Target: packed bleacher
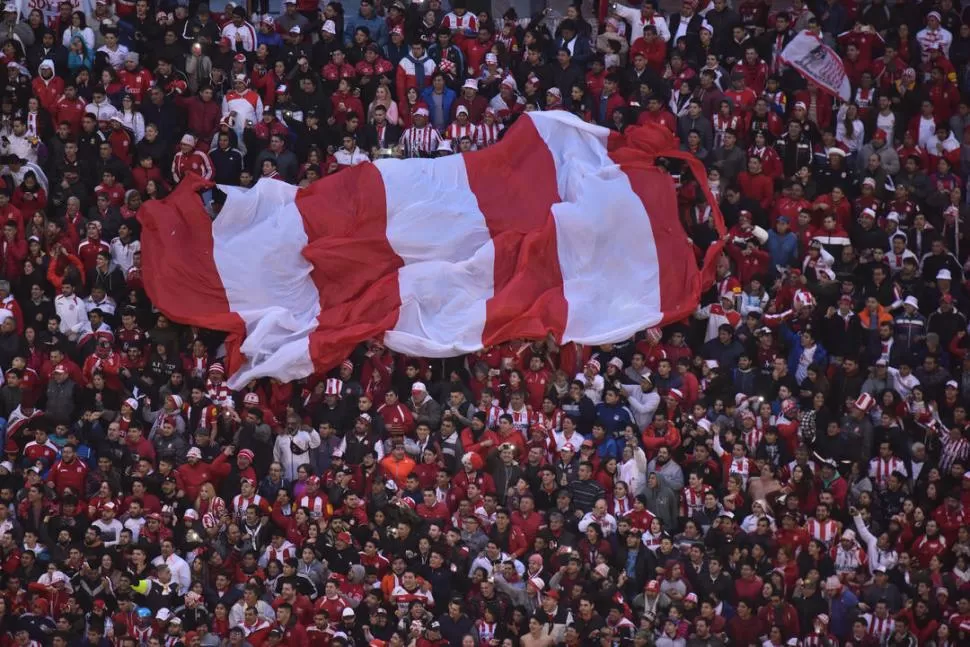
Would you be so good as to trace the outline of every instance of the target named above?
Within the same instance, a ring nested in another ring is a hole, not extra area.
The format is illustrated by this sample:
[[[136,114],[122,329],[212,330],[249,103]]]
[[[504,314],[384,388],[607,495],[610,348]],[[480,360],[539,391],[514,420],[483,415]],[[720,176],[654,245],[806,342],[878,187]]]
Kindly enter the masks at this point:
[[[557,12],[532,3],[533,16],[465,0],[310,2],[208,5],[191,0],[44,1],[2,6],[0,53],[7,79],[0,95],[0,445],[0,647],[957,647],[970,645],[970,281],[970,201],[970,13],[953,0],[685,1],[680,5],[588,3]],[[496,145],[521,113],[552,109],[620,133],[649,124],[670,130],[707,171],[701,178],[678,159],[658,160],[677,185],[676,210],[700,264],[718,235],[716,207],[729,229],[712,288],[688,318],[600,347],[521,339],[444,361],[391,352],[378,337],[363,343],[337,367],[289,384],[265,377],[233,391],[224,333],[179,324],[154,307],[144,287],[139,210],[188,178],[205,180],[207,207],[217,219],[228,188],[283,181],[300,187],[372,160],[469,154]],[[852,89],[848,101],[805,77],[780,54],[804,30],[837,53]]]

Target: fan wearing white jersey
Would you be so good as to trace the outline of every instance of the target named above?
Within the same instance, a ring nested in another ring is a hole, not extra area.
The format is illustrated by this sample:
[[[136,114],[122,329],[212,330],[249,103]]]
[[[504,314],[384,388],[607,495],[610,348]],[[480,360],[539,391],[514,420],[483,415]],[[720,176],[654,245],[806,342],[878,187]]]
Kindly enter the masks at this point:
[[[407,129],[402,136],[400,141],[404,151],[404,156],[408,158],[431,157],[441,144],[442,140],[441,136],[435,128],[430,125],[429,120],[430,113],[427,108],[422,106],[415,109],[413,113],[413,119],[414,125]]]
[[[888,534],[882,533],[877,539],[867,527],[859,511],[850,507],[849,512],[853,519],[854,525],[859,538],[866,547],[870,568],[874,574],[880,569],[885,573],[895,567],[898,562],[898,553],[891,546]]]
[[[886,644],[893,631],[895,625],[895,621],[890,612],[887,601],[883,600],[879,600],[872,611],[873,612],[862,615],[862,619],[867,623],[867,634],[875,639],[880,645]]]
[[[830,509],[828,505],[824,503],[820,503],[816,509],[816,517],[810,518],[806,523],[806,529],[812,539],[815,539],[823,543],[827,548],[831,547],[839,536],[840,532],[840,523],[830,518]]]
[[[889,477],[894,473],[900,473],[904,480],[909,476],[904,462],[893,454],[891,443],[886,441],[880,443],[879,448],[879,456],[870,460],[869,475],[879,490],[885,490],[888,485]]]

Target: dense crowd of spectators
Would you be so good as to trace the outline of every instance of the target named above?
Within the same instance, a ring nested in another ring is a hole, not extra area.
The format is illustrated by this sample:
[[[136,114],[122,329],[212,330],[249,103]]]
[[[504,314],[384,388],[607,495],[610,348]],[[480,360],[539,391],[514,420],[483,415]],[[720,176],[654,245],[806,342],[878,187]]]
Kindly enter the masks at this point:
[[[0,306],[0,406],[4,459],[0,464],[0,647],[552,647],[953,647],[970,644],[970,374],[967,193],[970,162],[970,15],[950,0],[796,0],[777,13],[762,1],[689,0],[666,16],[650,0],[634,7],[599,3],[594,21],[572,6],[564,16],[478,13],[463,1],[323,3],[287,0],[275,17],[264,0],[248,7],[165,0],[97,0],[87,13],[64,1],[52,12],[2,7],[0,55],[8,74],[0,98]],[[400,356],[371,339],[332,372],[292,384],[264,379],[230,391],[219,334],[179,326],[153,309],[142,288],[138,210],[190,174],[245,188],[261,178],[304,184],[378,157],[447,155],[492,146],[521,112],[561,109],[614,130],[650,123],[669,128],[707,168],[707,178],[661,159],[677,185],[679,215],[699,255],[719,237],[699,183],[709,184],[730,229],[713,288],[690,319],[600,347],[521,340],[448,361]],[[804,29],[840,53],[852,87],[850,101],[837,100],[787,67],[779,52]]]

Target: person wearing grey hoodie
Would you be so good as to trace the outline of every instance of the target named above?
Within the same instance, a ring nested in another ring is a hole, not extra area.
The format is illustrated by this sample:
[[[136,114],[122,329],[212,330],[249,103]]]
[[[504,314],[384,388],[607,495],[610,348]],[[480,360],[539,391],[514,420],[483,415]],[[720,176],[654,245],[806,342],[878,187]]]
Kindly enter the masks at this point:
[[[19,12],[6,10],[12,6],[17,6],[10,3],[5,3],[3,16],[0,22],[0,32],[4,41],[12,39],[18,41],[22,44],[24,50],[33,45],[35,41],[35,35],[33,30],[28,23],[19,20]]]
[[[686,114],[679,117],[677,125],[678,131],[678,135],[684,143],[687,141],[687,136],[692,130],[696,130],[700,135],[702,148],[710,151],[714,143],[713,134],[713,130],[711,122],[703,113],[701,101],[695,100],[691,100],[688,105]]]
[[[643,495],[645,499],[646,507],[663,522],[665,530],[671,531],[677,526],[678,508],[678,501],[677,494],[668,486],[664,482],[663,478],[656,472],[649,472],[646,487]]]
[[[675,492],[684,488],[684,475],[681,467],[670,455],[670,450],[666,447],[662,447],[658,449],[657,455],[649,462],[647,469],[647,473],[657,473],[661,478],[665,485]]]
[[[874,137],[860,149],[857,158],[858,171],[864,172],[869,160],[870,155],[876,154],[880,159],[882,166],[888,175],[894,175],[900,171],[900,160],[897,151],[890,143],[886,141],[885,133],[880,133],[880,135]]]
[[[652,423],[654,414],[662,401],[650,377],[646,375],[641,375],[638,384],[621,384],[622,388],[627,397],[627,403],[634,414],[634,418],[641,431]]]

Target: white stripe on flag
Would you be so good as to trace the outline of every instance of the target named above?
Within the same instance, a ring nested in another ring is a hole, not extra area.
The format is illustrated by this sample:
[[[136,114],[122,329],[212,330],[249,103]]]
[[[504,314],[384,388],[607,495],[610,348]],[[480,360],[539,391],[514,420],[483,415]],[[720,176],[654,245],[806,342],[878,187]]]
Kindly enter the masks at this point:
[[[556,165],[561,202],[553,207],[557,231],[557,247],[568,309],[564,340],[590,344],[614,342],[661,321],[660,267],[651,223],[644,205],[632,188],[628,176],[610,159],[607,150],[609,129],[581,122],[564,112],[549,111],[532,120],[552,154]]]
[[[384,182],[387,208],[387,240],[404,263],[398,274],[401,301],[400,314],[394,329],[386,333],[385,342],[388,347],[399,352],[429,357],[445,357],[480,349],[486,318],[486,303],[494,294],[494,248],[485,218],[469,185],[464,159],[459,155],[431,160],[381,160],[376,163]]]
[[[233,374],[229,383],[232,388],[241,388],[251,379],[269,375],[285,381],[299,379],[314,372],[309,352],[309,335],[316,329],[320,308],[319,292],[310,277],[312,266],[299,252],[308,244],[303,222],[295,202],[297,188],[279,180],[259,180],[254,188],[247,190],[236,187],[220,187],[228,197],[219,217],[213,223],[213,255],[231,310],[239,314],[246,326],[246,337],[241,348],[247,362]]]

